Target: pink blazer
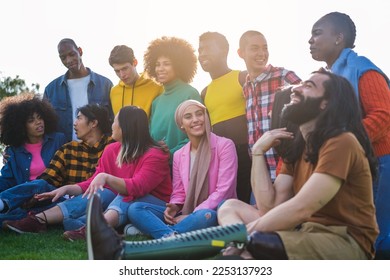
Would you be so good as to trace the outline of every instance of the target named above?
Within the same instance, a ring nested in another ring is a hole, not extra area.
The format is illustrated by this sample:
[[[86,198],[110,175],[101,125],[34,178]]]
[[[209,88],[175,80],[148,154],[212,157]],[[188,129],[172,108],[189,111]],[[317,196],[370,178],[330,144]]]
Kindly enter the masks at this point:
[[[211,160],[209,170],[209,197],[194,209],[194,211],[202,209],[216,209],[219,204],[224,200],[237,197],[236,193],[237,175],[237,156],[235,147],[233,141],[229,139],[211,133],[210,137],[211,151]],[[171,203],[180,204],[184,203],[186,194],[189,186],[190,175],[190,147],[191,143],[190,142],[175,152],[173,158],[173,189],[170,201]]]

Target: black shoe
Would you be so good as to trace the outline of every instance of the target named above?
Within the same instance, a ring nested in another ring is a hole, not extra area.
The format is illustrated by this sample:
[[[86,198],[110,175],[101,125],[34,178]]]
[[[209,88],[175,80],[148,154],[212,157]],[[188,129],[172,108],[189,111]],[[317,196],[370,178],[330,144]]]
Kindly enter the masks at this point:
[[[95,193],[90,199],[88,203],[87,210],[87,217],[86,234],[88,255],[88,259],[92,260],[93,259],[109,260],[112,259],[120,259],[122,255],[123,251],[123,246],[122,239],[112,227],[108,225],[103,215],[103,211],[99,195]]]
[[[264,232],[254,231],[250,236],[249,242],[246,247],[246,249],[255,259],[264,260],[289,260],[285,250],[284,245],[281,239],[277,233],[273,232]]]

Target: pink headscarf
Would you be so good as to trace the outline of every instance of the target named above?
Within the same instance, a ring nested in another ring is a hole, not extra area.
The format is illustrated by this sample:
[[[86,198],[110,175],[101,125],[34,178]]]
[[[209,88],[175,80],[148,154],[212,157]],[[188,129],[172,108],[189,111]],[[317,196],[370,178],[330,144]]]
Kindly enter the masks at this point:
[[[190,214],[201,203],[208,198],[209,193],[208,180],[208,171],[211,159],[210,136],[211,127],[210,122],[206,108],[203,104],[195,100],[186,100],[177,107],[175,114],[175,121],[178,127],[181,128],[184,114],[187,108],[194,105],[199,107],[204,111],[205,121],[205,132],[199,144],[197,151],[195,160],[193,164],[190,180],[189,187],[183,207],[182,212],[184,214]]]

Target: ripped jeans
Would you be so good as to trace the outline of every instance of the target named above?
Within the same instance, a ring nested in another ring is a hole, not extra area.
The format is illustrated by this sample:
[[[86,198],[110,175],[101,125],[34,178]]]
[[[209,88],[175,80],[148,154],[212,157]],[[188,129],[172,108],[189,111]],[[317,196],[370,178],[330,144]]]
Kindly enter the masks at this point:
[[[182,233],[214,226],[218,226],[217,213],[215,210],[205,209],[198,210],[192,213],[175,225],[170,225],[164,222],[164,212],[167,207],[148,203],[140,202],[135,202],[128,208],[128,216],[131,223],[143,233],[151,236],[155,239],[171,235],[175,233]]]

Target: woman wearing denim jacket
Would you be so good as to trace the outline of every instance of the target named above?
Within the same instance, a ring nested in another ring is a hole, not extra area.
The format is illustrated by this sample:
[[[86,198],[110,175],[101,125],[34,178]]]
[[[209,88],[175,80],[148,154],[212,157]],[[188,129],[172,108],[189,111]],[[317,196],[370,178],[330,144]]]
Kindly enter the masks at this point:
[[[0,106],[1,117],[0,118],[0,142],[6,146],[5,153],[5,164],[1,170],[0,183],[0,192],[22,183],[33,180],[43,172],[49,164],[57,149],[65,143],[65,138],[64,134],[55,132],[57,124],[57,117],[55,112],[49,103],[40,99],[32,93],[26,93],[15,96],[6,98],[1,101]]]
[[[5,221],[7,227],[15,232],[22,233],[30,232],[41,233],[46,231],[50,225],[61,223],[74,226],[79,223],[80,228],[66,231],[62,237],[72,241],[85,238],[86,229],[83,225],[88,198],[95,193],[99,193],[100,197],[108,207],[104,217],[114,227],[118,227],[127,222],[127,209],[132,202],[138,200],[145,201],[162,201],[163,205],[168,201],[172,190],[172,186],[168,161],[169,155],[165,149],[151,138],[149,131],[147,113],[142,109],[135,106],[124,106],[117,114],[112,125],[112,137],[116,142],[106,146],[99,160],[94,174],[87,180],[74,184],[65,185],[50,192],[42,193],[36,196],[39,201],[49,200],[53,202],[67,194],[72,198],[59,203],[55,206],[42,212],[30,214],[26,218],[16,221]]]

